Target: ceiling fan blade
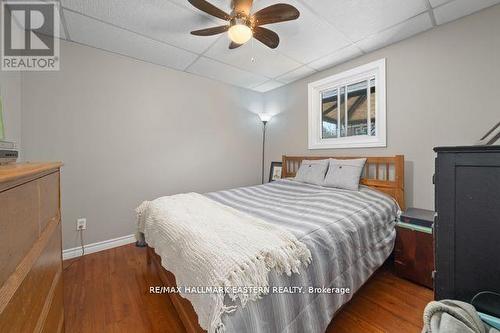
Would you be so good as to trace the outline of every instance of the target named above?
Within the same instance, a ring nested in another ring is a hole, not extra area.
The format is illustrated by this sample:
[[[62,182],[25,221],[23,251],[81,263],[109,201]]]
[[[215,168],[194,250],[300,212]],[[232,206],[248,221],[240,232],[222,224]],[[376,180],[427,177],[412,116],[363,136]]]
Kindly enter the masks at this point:
[[[208,2],[204,0],[188,0],[193,6],[202,11],[211,15],[219,18],[224,20],[228,20],[230,19],[230,15]]]
[[[243,45],[244,44],[238,44],[234,42],[231,42],[229,46],[229,49],[235,49]]]
[[[294,20],[300,16],[300,12],[294,7],[288,4],[275,4],[258,11],[253,16],[254,21],[257,26],[287,21]]]
[[[223,25],[225,26],[220,26],[209,28],[193,31],[191,33],[192,35],[201,36],[210,36],[219,34],[225,32],[229,29],[229,26],[227,25]]]
[[[255,38],[267,46],[273,49],[275,49],[279,44],[280,40],[278,35],[274,32],[268,29],[261,27],[255,27],[253,30],[253,37]]]
[[[231,3],[231,8],[233,8],[233,13],[243,13],[243,14],[248,16],[250,13],[253,4],[253,0],[232,0]]]

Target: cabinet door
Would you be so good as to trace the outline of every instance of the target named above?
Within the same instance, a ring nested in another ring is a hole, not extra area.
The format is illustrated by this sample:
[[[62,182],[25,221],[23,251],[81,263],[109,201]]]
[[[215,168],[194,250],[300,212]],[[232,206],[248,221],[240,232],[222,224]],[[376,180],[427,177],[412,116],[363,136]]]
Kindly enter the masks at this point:
[[[394,253],[395,256],[394,259],[396,274],[407,279],[414,280],[415,272],[416,246],[416,239],[415,232],[409,229],[398,227],[397,229],[395,246]]]
[[[455,269],[454,273],[455,287],[455,295],[457,299],[469,302],[474,295],[481,291],[491,291],[500,292],[500,262],[498,258],[500,253],[500,166],[493,165],[481,167],[473,165],[457,165],[456,173],[455,254]]]
[[[435,300],[455,298],[455,290],[453,274],[454,270],[454,259],[455,255],[454,238],[455,202],[455,160],[456,154],[439,153],[436,162],[435,195],[435,203],[437,214],[434,227],[435,237],[435,253],[436,273],[434,283]]]
[[[416,232],[416,241],[417,245],[416,258],[416,278],[419,282],[421,284],[429,288],[433,288],[432,272],[434,268],[433,238],[432,235],[427,233],[421,232]]]
[[[395,249],[395,266],[396,274],[402,277],[432,289],[432,272],[434,268],[433,245],[433,238],[431,234],[400,227],[398,227]]]

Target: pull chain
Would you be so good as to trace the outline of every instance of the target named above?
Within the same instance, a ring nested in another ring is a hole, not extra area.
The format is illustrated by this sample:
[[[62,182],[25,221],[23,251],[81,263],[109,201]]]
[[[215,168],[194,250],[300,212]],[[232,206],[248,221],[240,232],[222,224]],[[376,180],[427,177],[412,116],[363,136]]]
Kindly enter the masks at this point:
[[[251,43],[252,55],[254,52],[254,38],[251,39]],[[256,61],[255,57],[253,55],[251,58],[251,63],[255,63]]]

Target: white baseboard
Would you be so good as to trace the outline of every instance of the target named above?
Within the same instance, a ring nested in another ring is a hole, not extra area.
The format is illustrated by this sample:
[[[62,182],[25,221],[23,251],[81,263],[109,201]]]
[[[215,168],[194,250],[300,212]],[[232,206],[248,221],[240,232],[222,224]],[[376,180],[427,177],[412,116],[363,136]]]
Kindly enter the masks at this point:
[[[130,235],[120,237],[113,239],[103,241],[85,245],[84,244],[85,254],[89,254],[125,245],[136,242],[136,238],[134,234]],[[69,249],[63,250],[63,260],[69,259],[81,256],[82,252],[81,247],[75,247]]]

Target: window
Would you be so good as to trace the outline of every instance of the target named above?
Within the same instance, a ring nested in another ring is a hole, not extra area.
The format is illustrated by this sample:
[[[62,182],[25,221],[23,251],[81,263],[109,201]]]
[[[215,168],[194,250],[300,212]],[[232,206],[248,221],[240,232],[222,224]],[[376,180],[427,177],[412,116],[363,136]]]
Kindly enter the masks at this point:
[[[309,149],[346,148],[371,147],[386,147],[385,77],[385,58],[309,84]]]

